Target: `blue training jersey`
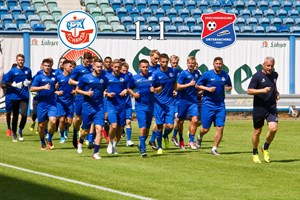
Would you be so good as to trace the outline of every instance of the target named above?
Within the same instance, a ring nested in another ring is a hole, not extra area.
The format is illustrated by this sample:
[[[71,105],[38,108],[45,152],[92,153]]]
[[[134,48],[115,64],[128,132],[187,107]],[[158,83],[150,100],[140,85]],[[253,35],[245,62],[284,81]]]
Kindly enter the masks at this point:
[[[12,92],[12,87],[8,85],[6,85],[5,90],[5,97],[6,99],[10,99]],[[5,84],[7,81],[8,74],[7,73],[3,75],[2,79],[1,84]]]
[[[157,76],[162,86],[162,90],[160,93],[156,93],[155,96],[155,102],[159,104],[170,105],[174,105],[175,101],[175,99],[173,96],[174,85],[176,81],[176,70],[170,67],[169,66],[166,72],[161,71],[161,69],[159,68],[152,73]]]
[[[19,67],[13,67],[7,74],[6,83],[11,83],[15,82],[18,83],[22,82],[22,87],[21,89],[14,87],[12,87],[11,94],[11,100],[17,100],[28,99],[29,97],[29,87],[25,87],[23,84],[24,80],[26,79],[30,81],[32,80],[32,73],[30,69],[26,67],[24,67],[21,69],[17,68]]]
[[[135,100],[135,107],[140,109],[143,110],[149,110],[153,108],[154,106],[154,93],[152,92],[150,92],[150,87],[152,86],[155,88],[160,86],[161,85],[159,81],[157,76],[152,74],[153,73],[149,73],[145,76],[140,75],[142,74],[137,74],[133,76],[133,77],[129,82],[127,87],[133,90],[134,90],[140,94],[140,98],[136,99]]]
[[[195,86],[190,86],[188,87],[178,91],[180,91],[178,97],[179,95],[179,98],[180,102],[188,104],[191,103],[196,103],[198,102],[197,97],[197,88],[196,90]],[[192,74],[188,69],[181,72],[177,80],[178,83],[181,84],[185,84],[190,83],[194,79],[196,84],[200,77],[200,74],[198,70],[194,70],[194,71]]]
[[[106,76],[108,80],[107,92],[111,93],[112,92],[116,93],[114,97],[107,97],[107,104],[108,108],[120,109],[124,109],[126,106],[127,96],[129,95],[123,96],[118,95],[125,89],[127,89],[127,85],[129,80],[127,75],[121,73],[117,76],[116,76],[112,73],[108,73],[110,74],[106,74]]]
[[[200,77],[200,78],[197,83],[197,85],[202,85],[208,87],[216,87],[216,90],[213,92],[204,91],[203,94],[203,100],[202,100],[204,104],[210,104],[213,106],[214,104],[219,105],[220,103],[224,104],[225,94],[225,85],[232,86],[231,80],[228,73],[222,70],[220,74],[215,74],[214,70],[210,70],[206,72]]]
[[[149,63],[149,68],[148,69],[149,73],[151,73],[160,68],[160,65],[158,64],[154,65],[156,66],[151,66]],[[138,73],[139,73],[139,72],[138,71]]]
[[[73,104],[74,100],[74,96],[71,92],[76,88],[74,86],[69,84],[68,82],[70,78],[69,76],[65,76],[64,74],[59,74],[61,75],[57,75],[58,89],[56,90],[61,91],[63,91],[63,95],[57,95],[57,101],[61,103],[63,105],[67,106]]]
[[[128,107],[132,107],[131,96],[129,95],[127,95],[126,103]],[[129,72],[124,75],[128,75],[127,76],[129,82],[131,80],[133,76],[131,72]]]
[[[79,80],[78,86],[81,90],[88,91],[92,88],[93,94],[91,97],[84,95],[84,104],[91,105],[89,106],[96,107],[101,106],[103,103],[103,95],[104,91],[107,87],[107,79],[104,72],[103,74],[102,71],[99,76],[94,76],[92,73],[88,74],[82,76]]]
[[[56,77],[57,76],[61,74],[63,74],[63,69],[61,68],[59,68],[55,70]]]
[[[50,84],[50,89],[48,90],[43,89],[43,90],[37,92],[37,94],[36,98],[38,101],[39,102],[44,102],[50,104],[56,105],[56,96],[54,92],[55,92],[55,84],[57,83],[57,79],[55,75],[51,74],[48,76],[47,76],[43,74],[40,74],[34,77],[36,78],[33,81],[32,86],[38,87],[43,86],[47,84]]]
[[[80,81],[79,80],[83,75],[88,74],[92,72],[92,68],[91,65],[87,67],[86,67],[83,65],[79,65],[77,66],[73,69],[71,73],[70,78],[76,81]],[[82,95],[78,94],[77,93],[76,98],[83,98]]]

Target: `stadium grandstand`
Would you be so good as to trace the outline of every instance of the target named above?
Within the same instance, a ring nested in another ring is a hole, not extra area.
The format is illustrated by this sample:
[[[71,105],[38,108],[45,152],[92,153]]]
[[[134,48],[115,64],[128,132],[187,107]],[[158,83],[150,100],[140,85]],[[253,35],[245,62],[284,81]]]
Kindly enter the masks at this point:
[[[300,29],[299,25],[300,21],[300,0],[288,0],[264,0],[260,1],[256,0],[183,0],[67,0],[0,0],[0,14],[1,18],[0,31],[57,31],[59,22],[62,16],[66,13],[73,10],[83,10],[92,15],[97,23],[99,32],[135,32],[135,21],[141,21],[141,32],[149,32],[146,27],[151,26],[154,32],[159,32],[159,21],[165,21],[165,33],[201,33],[203,28],[201,17],[202,13],[211,13],[217,11],[235,14],[237,18],[235,22],[235,33],[268,33],[272,34],[277,33],[300,33]]]

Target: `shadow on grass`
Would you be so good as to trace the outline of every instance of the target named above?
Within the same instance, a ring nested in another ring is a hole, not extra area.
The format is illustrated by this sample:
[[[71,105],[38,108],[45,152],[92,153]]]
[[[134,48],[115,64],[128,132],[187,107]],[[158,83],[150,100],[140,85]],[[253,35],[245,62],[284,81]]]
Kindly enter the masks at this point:
[[[238,151],[234,152],[221,152],[221,154],[225,154],[229,155],[234,154],[252,154],[252,151]]]
[[[0,187],[1,199],[11,199],[34,200],[38,200],[42,199],[45,200],[62,199],[66,200],[83,199],[88,199],[86,200],[93,199],[86,196],[83,196],[68,192],[56,189],[52,187],[47,187],[47,182],[43,183],[43,185],[38,184],[14,178],[0,174]]]
[[[300,159],[287,159],[283,160],[271,160],[271,162],[275,162],[284,163],[299,162],[300,160]]]

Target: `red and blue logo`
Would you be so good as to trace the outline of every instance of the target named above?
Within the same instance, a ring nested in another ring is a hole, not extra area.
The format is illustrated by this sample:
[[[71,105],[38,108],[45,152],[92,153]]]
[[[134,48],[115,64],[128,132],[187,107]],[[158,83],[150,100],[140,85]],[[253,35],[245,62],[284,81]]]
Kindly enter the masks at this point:
[[[93,43],[96,38],[97,34],[97,26],[95,21],[93,17],[90,15],[82,11],[72,11],[63,16],[59,24],[58,29],[58,35],[63,44],[69,48],[78,50],[83,49],[89,46]]]
[[[234,22],[236,18],[235,14],[231,14],[220,12],[215,12],[213,13],[206,13],[201,16],[201,18],[203,22],[203,29],[201,37],[202,42],[206,45],[215,48],[219,49],[227,47],[231,45],[236,41],[236,37],[234,27]]]

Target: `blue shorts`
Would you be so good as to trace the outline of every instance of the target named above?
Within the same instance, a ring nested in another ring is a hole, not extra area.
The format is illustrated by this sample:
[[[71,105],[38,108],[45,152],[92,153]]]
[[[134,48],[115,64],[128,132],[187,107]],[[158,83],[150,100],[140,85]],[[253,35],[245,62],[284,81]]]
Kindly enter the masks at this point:
[[[160,125],[165,124],[174,124],[174,105],[160,105],[156,103],[154,105],[154,114],[156,122],[156,124]]]
[[[91,106],[83,105],[82,120],[82,129],[90,129],[92,123],[94,123],[94,125],[97,125],[104,126],[104,105],[102,104],[97,107],[96,108]]]
[[[131,106],[127,106],[126,109],[126,119],[130,119],[131,121],[132,117],[132,106],[130,105]]]
[[[198,121],[201,121],[202,119],[202,100],[198,100]]]
[[[12,102],[9,96],[8,99],[5,95],[5,106],[6,112],[12,112]]]
[[[153,113],[153,109],[149,110],[140,109],[136,107],[136,116],[138,123],[139,128],[150,128],[152,120]]]
[[[81,116],[82,114],[82,110],[83,100],[84,100],[82,96],[81,95],[78,99],[78,96],[76,96],[75,103],[75,112],[76,116]]]
[[[202,119],[202,127],[206,129],[209,129],[211,126],[212,122],[214,122],[214,126],[219,126],[223,127],[225,124],[226,117],[226,113],[225,106],[223,106],[216,108],[210,108],[210,107],[203,104],[202,109],[202,116],[206,116],[203,118]]]
[[[117,123],[118,126],[124,127],[126,123],[126,109],[116,109],[112,107],[108,106],[107,109],[108,115],[108,119],[111,124],[113,123]]]
[[[56,117],[57,115],[57,109],[56,105],[43,102],[39,102],[37,106],[37,110],[38,122],[43,122],[47,120],[51,117]]]
[[[178,110],[179,100],[176,100],[176,102],[174,106],[174,113],[178,113]]]
[[[57,103],[57,110],[58,114],[57,115],[58,117],[62,117],[65,116],[69,118],[73,118],[74,110],[74,106],[73,104],[69,105],[63,105],[62,103],[58,102]]]
[[[107,98],[103,98],[104,106],[104,112],[107,113]]]
[[[187,116],[188,113],[190,117],[197,116],[198,116],[198,105],[197,103],[189,104],[183,103],[181,102],[178,106],[178,114],[177,118],[185,120]]]

